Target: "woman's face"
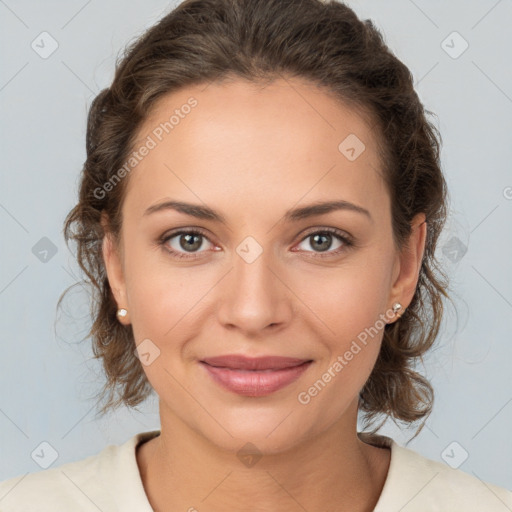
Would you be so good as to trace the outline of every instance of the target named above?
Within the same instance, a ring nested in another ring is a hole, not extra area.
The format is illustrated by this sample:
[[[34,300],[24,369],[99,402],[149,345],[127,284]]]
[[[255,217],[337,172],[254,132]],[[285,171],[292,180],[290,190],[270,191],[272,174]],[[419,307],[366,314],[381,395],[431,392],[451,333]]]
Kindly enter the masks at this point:
[[[131,323],[145,373],[160,398],[162,422],[187,427],[220,446],[234,450],[250,440],[262,451],[280,451],[336,425],[354,426],[358,395],[376,362],[385,323],[396,320],[389,309],[396,300],[407,306],[414,292],[421,254],[402,259],[393,246],[389,197],[381,175],[375,135],[363,120],[315,87],[302,81],[280,79],[263,88],[242,81],[189,87],[162,99],[137,135],[138,164],[131,171],[123,209],[122,248],[120,256],[103,245],[109,280],[119,306],[129,310],[125,323]],[[311,361],[302,370],[279,370],[284,379],[293,371],[296,378],[281,387],[253,388],[244,379],[258,380],[256,373],[223,370],[236,388],[222,386],[202,360],[230,354],[252,357],[279,356]],[[323,203],[345,202],[343,207],[312,211],[309,207]],[[170,201],[188,204],[187,208],[155,207]]]

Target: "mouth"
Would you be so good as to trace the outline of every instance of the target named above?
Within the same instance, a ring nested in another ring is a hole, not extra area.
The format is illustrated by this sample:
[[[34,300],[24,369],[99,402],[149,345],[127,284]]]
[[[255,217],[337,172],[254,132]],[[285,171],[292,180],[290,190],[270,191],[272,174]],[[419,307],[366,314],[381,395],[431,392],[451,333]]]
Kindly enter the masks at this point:
[[[240,395],[257,397],[268,395],[287,386],[299,378],[312,364],[314,360],[270,356],[258,358],[247,358],[243,356],[232,355],[213,358],[208,358],[200,362],[212,379],[223,388]]]

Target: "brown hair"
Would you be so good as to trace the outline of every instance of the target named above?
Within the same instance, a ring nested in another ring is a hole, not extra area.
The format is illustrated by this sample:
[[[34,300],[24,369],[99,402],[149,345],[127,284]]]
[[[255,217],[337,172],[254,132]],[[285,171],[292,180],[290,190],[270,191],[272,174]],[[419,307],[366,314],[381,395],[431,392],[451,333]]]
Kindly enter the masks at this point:
[[[116,320],[116,304],[106,275],[102,253],[102,240],[105,234],[100,222],[102,211],[108,215],[111,234],[118,241],[122,222],[121,209],[128,178],[123,179],[106,194],[96,194],[122,165],[132,151],[140,126],[158,99],[188,85],[241,77],[256,84],[282,77],[300,77],[319,87],[373,122],[378,135],[382,164],[382,174],[391,198],[393,235],[396,248],[403,248],[411,231],[411,220],[418,212],[426,213],[427,239],[417,287],[413,300],[400,319],[385,326],[382,346],[375,367],[360,393],[359,408],[364,414],[365,426],[371,425],[378,415],[387,417],[411,423],[429,416],[433,403],[433,390],[427,379],[412,369],[436,340],[443,313],[442,295],[448,298],[446,276],[438,266],[434,253],[447,213],[447,190],[439,159],[441,135],[430,122],[414,88],[411,72],[387,47],[381,34],[370,20],[360,20],[350,8],[337,1],[305,0],[185,0],[127,47],[121,61],[117,63],[112,86],[101,91],[93,101],[88,114],[86,142],[87,155],[81,175],[78,204],[69,212],[64,224],[64,237],[77,242],[77,260],[93,288],[94,298],[91,309],[93,323],[89,333],[92,338],[94,355],[102,360],[107,380],[99,396],[105,400],[101,412],[125,404],[132,407],[143,401],[152,390],[134,350],[135,345],[131,326],[124,326]]]

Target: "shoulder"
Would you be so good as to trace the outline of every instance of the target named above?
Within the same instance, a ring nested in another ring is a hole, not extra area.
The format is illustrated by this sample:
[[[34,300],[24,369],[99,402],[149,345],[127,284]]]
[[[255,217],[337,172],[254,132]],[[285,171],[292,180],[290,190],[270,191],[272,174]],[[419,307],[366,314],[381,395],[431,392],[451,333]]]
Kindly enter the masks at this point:
[[[130,492],[138,493],[137,500],[144,498],[143,490],[135,459],[135,447],[140,440],[153,434],[153,432],[139,433],[121,445],[109,445],[99,453],[78,461],[63,464],[57,467],[19,476],[0,482],[0,512],[13,512],[35,510],[39,512],[53,512],[73,510],[77,512],[118,510],[119,496],[126,493],[122,487],[132,488]]]
[[[108,485],[108,482],[103,482],[95,477],[99,472],[100,466],[111,458],[115,447],[109,446],[100,453],[79,461],[63,464],[57,467],[33,473],[28,473],[0,482],[0,511],[5,512],[28,510],[33,510],[37,503],[37,511],[63,510],[67,507],[71,510],[92,510],[91,506],[96,500],[105,502],[106,489],[102,485]]]
[[[484,481],[459,469],[454,469],[444,463],[430,459],[408,448],[400,446],[390,438],[379,436],[388,440],[387,445],[391,447],[391,460],[387,478],[374,512],[388,512],[399,510],[403,512],[412,512],[430,510],[451,512],[460,510],[466,512],[478,511],[495,512],[504,512],[512,510],[512,492],[506,489]]]

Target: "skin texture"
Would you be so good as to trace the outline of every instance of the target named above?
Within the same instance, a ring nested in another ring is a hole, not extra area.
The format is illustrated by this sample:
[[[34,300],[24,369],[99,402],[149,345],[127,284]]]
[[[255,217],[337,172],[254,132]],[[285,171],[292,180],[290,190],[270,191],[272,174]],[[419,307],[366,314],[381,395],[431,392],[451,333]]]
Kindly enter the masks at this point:
[[[363,443],[357,436],[357,396],[372,370],[380,349],[383,327],[377,322],[398,300],[405,309],[413,298],[423,255],[426,232],[425,215],[415,217],[409,247],[399,254],[393,245],[389,196],[381,176],[375,134],[362,118],[309,82],[282,78],[259,88],[242,80],[188,87],[161,99],[139,132],[140,142],[192,96],[199,102],[131,172],[124,206],[121,247],[104,237],[103,252],[108,276],[117,304],[129,312],[120,322],[132,325],[137,346],[147,338],[161,351],[144,370],[160,401],[161,435],[137,448],[137,461],[151,506],[157,511],[188,510],[191,506],[200,511],[336,510],[371,511],[377,501],[388,473],[390,451]],[[253,356],[278,355],[315,360],[298,380],[266,397],[246,397],[227,391],[215,383],[199,363],[202,358],[231,353]],[[382,328],[307,405],[298,402],[298,394],[313,385],[351,345],[362,331],[377,324]],[[368,209],[372,219],[354,211],[340,210],[292,222],[283,221],[286,210],[322,201],[342,199]],[[210,207],[224,215],[227,224],[195,218],[171,209],[143,216],[145,209],[168,198]],[[174,229],[200,227],[207,233],[189,253],[181,246],[179,234],[160,246],[157,239]],[[352,162],[337,147],[351,133],[365,143],[365,150]],[[349,247],[335,237],[317,244],[311,235],[331,226],[353,236],[354,246]],[[239,255],[236,248],[250,235],[264,251],[251,264]],[[249,441],[263,457],[251,468],[243,464],[236,453]],[[180,260],[171,256],[166,247],[192,257]]]

